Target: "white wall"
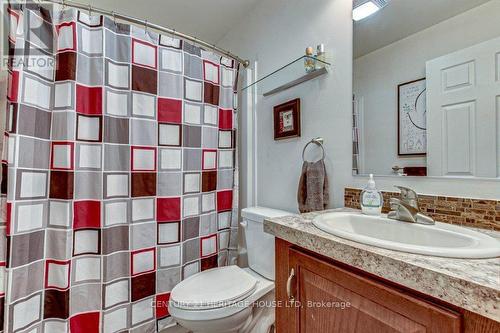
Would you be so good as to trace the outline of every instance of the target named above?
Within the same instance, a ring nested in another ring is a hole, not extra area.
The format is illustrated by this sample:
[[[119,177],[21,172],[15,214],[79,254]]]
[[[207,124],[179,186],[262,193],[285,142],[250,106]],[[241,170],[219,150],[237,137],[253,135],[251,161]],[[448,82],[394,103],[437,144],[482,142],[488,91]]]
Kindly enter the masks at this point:
[[[324,136],[327,156],[327,167],[330,179],[331,206],[341,206],[343,202],[343,189],[351,180],[351,102],[352,66],[352,0],[318,0],[314,1],[292,0],[267,0],[261,2],[253,11],[218,44],[223,47],[257,62],[258,76],[262,77],[303,54],[306,47],[324,43],[333,61],[332,71],[329,75],[301,85],[282,93],[267,98],[259,97],[255,108],[256,128],[257,204],[293,211],[297,211],[296,191],[302,163],[301,156],[302,148],[312,137]],[[297,97],[301,98],[302,114],[302,137],[281,141],[274,141],[273,136],[272,106]],[[246,149],[243,145],[241,153],[245,154]],[[241,187],[247,186],[242,179]],[[242,202],[243,208],[248,203]]]
[[[362,97],[364,113],[364,168],[361,172],[386,175],[391,173],[391,167],[395,165],[404,166],[426,166],[426,159],[421,157],[397,158],[397,92],[396,88],[398,84],[425,77],[425,65],[427,61],[496,37],[500,36],[500,26],[498,22],[500,10],[500,1],[489,2],[380,49],[354,60],[354,69],[353,90],[357,98]]]

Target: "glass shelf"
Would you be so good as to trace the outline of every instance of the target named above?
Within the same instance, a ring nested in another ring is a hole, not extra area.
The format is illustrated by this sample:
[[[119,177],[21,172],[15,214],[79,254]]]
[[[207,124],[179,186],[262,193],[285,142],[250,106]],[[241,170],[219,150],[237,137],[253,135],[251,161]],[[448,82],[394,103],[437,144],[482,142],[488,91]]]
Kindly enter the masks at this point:
[[[255,88],[258,86],[259,93],[262,92],[263,96],[268,96],[285,90],[302,83],[313,79],[327,73],[331,64],[309,56],[302,56],[297,59],[243,88],[242,92],[250,88]],[[312,61],[315,67],[312,71],[306,72],[305,63],[308,60]]]

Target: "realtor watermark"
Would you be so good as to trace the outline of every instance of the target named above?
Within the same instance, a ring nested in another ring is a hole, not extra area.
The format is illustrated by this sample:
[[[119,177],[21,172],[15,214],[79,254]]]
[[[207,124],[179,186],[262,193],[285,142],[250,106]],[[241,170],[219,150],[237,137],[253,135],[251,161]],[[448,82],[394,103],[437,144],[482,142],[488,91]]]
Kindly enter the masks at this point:
[[[55,58],[55,51],[57,48],[57,36],[58,32],[55,25],[51,22],[47,21],[46,13],[54,13],[52,4],[48,3],[41,3],[33,1],[23,1],[23,5],[17,2],[11,2],[0,0],[0,46],[0,70],[4,71],[9,69],[18,70],[24,70],[34,72],[45,72],[57,70],[57,64]]]
[[[243,300],[244,301],[232,302],[205,302],[201,303],[191,302],[175,302],[175,306],[183,308],[217,308],[228,307],[245,308],[249,307],[264,308],[300,308],[304,307],[311,308],[324,308],[338,310],[344,310],[349,308],[353,305],[349,302],[339,301],[313,301],[309,300],[305,302],[297,301],[282,301],[276,300],[256,301],[252,302]],[[168,308],[169,304],[169,301],[152,301],[151,306],[157,308]]]
[[[22,68],[26,70],[35,71],[52,71],[56,69],[56,62],[53,56],[15,56],[11,57],[7,55],[2,55],[1,60],[1,69],[6,71],[9,67],[14,69],[18,68]]]

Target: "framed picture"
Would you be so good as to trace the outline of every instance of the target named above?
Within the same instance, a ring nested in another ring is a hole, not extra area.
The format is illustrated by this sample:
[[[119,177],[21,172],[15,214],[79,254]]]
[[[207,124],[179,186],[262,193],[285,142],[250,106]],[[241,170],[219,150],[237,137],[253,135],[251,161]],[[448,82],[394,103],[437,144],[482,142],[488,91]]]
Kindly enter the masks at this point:
[[[426,81],[424,77],[423,79],[416,80],[398,85],[398,156],[425,156],[427,152],[426,117]]]
[[[274,139],[277,140],[289,138],[294,137],[300,137],[301,132],[300,127],[301,122],[300,117],[300,99],[295,99],[279,105],[274,107]]]

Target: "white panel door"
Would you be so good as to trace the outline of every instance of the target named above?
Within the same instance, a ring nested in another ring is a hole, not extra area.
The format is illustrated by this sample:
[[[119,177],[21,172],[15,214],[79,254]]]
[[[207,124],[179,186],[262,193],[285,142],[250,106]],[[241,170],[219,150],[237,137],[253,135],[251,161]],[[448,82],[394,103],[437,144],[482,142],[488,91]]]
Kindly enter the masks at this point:
[[[500,178],[500,38],[496,38],[456,52],[428,61],[426,65],[427,87],[427,133],[428,149],[427,156],[428,176],[459,176]]]

